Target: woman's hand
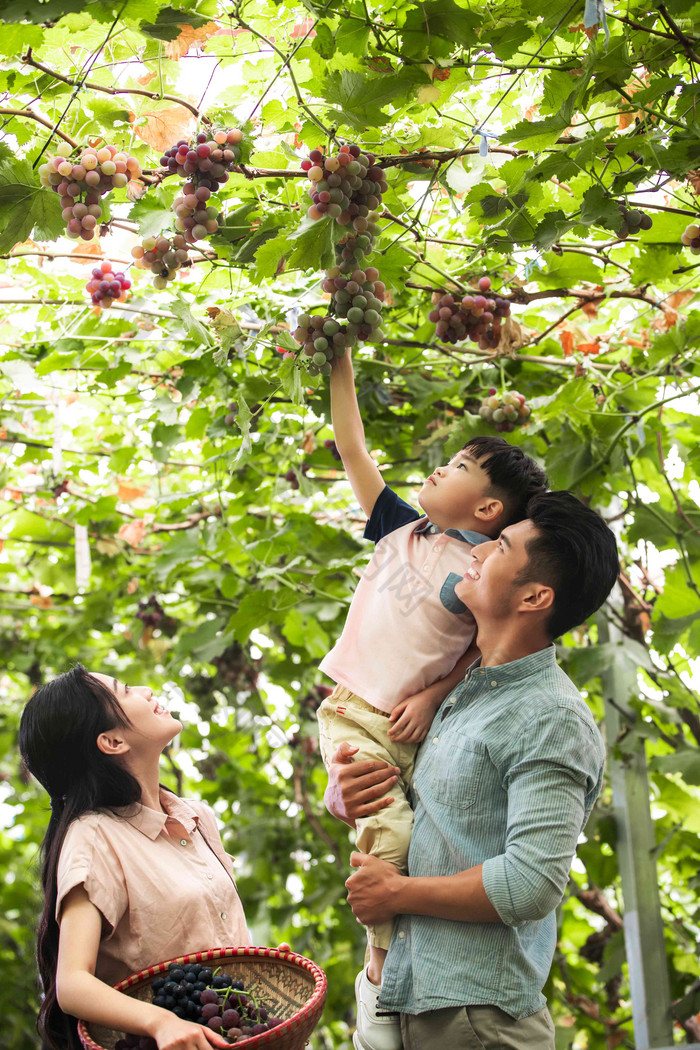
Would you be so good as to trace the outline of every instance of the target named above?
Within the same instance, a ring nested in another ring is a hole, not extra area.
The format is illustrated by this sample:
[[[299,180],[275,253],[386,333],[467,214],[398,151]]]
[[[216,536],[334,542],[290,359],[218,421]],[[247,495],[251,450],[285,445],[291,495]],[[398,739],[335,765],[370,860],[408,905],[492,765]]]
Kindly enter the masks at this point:
[[[230,1050],[231,1044],[223,1037],[207,1027],[180,1018],[166,1010],[162,1010],[163,1019],[152,1026],[152,1036],[156,1041],[158,1050],[208,1050],[212,1046],[224,1050]]]

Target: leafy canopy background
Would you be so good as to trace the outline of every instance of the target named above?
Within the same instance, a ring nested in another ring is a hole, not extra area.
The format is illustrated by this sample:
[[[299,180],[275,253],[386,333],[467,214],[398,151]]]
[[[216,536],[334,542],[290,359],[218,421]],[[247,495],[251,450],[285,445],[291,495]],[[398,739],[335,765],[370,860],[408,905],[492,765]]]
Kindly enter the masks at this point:
[[[489,386],[522,391],[533,408],[532,420],[509,436],[546,464],[553,486],[570,488],[602,512],[620,535],[623,570],[619,592],[603,614],[619,633],[602,645],[595,623],[562,640],[560,658],[602,720],[600,674],[617,662],[636,674],[632,721],[611,750],[647,744],[662,907],[679,1041],[698,1036],[700,713],[690,674],[700,640],[700,514],[695,476],[700,461],[698,263],[679,236],[697,217],[699,6],[687,3],[608,5],[609,36],[583,24],[583,5],[454,2],[216,2],[8,0],[0,33],[0,251],[2,255],[0,525],[2,531],[0,745],[4,830],[0,835],[1,1046],[33,1049],[37,990],[30,960],[39,901],[34,864],[47,819],[46,801],[20,769],[15,736],[21,705],[33,686],[77,660],[168,691],[189,724],[162,770],[168,784],[213,802],[240,867],[239,888],[258,944],[283,939],[325,965],[330,999],[314,1047],[349,1047],[353,977],[362,959],[362,933],[343,901],[350,844],[321,806],[324,777],[316,746],[317,664],[341,630],[353,586],[370,552],[361,541],[362,516],[330,450],[329,390],[275,351],[295,346],[286,333],[301,305],[324,307],[318,276],[332,254],[332,230],[304,219],[308,199],[299,161],[310,149],[346,139],[378,153],[390,173],[376,263],[390,291],[383,343],[355,354],[358,390],[369,444],[389,483],[410,499],[421,479],[471,434],[489,432],[476,409]],[[560,1048],[634,1046],[611,800],[605,790],[580,846],[560,919],[559,944],[547,988]],[[100,314],[89,306],[83,285],[100,256],[127,265],[136,238],[169,229],[177,180],[155,178],[160,152],[196,129],[198,119],[245,129],[246,163],[221,192],[225,222],[180,281],[158,294],[141,273],[127,305]],[[59,117],[54,143],[113,142],[135,154],[146,172],[142,185],[113,193],[112,217],[95,245],[65,241],[57,196],[39,188],[34,163]],[[512,300],[518,325],[500,354],[437,345],[427,318],[433,290],[461,289],[484,272]],[[621,240],[619,201],[652,215],[653,228]],[[87,582],[84,529],[92,565]]]

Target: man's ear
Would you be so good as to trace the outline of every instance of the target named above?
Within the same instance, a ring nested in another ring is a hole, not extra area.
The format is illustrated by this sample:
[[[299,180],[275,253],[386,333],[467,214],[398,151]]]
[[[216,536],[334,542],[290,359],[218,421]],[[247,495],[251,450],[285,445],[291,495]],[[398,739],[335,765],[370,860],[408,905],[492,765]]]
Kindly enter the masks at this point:
[[[476,518],[488,525],[493,525],[503,513],[504,508],[502,501],[494,497],[487,497],[485,496],[480,504],[475,508],[474,515]]]
[[[108,756],[114,756],[127,753],[130,749],[128,744],[119,733],[117,729],[113,729],[102,733],[98,736],[96,741],[98,749]]]
[[[536,612],[542,612],[552,608],[555,597],[554,589],[550,586],[536,582],[532,582],[524,587],[524,591],[521,597],[519,611]]]

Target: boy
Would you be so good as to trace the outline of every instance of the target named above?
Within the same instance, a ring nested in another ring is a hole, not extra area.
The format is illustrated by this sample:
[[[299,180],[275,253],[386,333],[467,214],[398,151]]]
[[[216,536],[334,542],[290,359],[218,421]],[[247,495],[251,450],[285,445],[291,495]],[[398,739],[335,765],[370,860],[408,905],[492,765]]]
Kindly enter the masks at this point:
[[[327,766],[341,740],[358,746],[360,758],[379,758],[402,770],[391,807],[357,824],[357,851],[378,856],[405,872],[413,816],[407,797],[416,749],[424,737],[440,704],[479,654],[474,645],[475,623],[467,607],[453,592],[468,567],[473,546],[494,539],[504,527],[523,518],[529,498],[546,490],[547,477],[531,458],[501,438],[474,438],[443,467],[437,468],[421,487],[418,500],[427,517],[423,517],[386,487],[378,467],[367,452],[356,394],[350,354],[334,361],[330,382],[332,420],[336,444],[355,495],[369,520],[364,535],[378,546],[355,592],[341,638],[319,667],[337,683],[332,695],[322,702],[318,712],[321,753]],[[392,923],[368,928],[369,964],[356,978],[358,1028],[353,1038],[356,1050],[399,1050],[401,1041],[398,1018],[376,1010],[382,969],[391,938]]]

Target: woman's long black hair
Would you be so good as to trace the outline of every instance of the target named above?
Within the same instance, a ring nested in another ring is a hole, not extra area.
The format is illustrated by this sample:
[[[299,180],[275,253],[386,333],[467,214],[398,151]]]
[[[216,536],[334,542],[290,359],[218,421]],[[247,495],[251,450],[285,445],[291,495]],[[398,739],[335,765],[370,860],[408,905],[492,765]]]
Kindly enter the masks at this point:
[[[125,768],[98,748],[97,739],[100,734],[116,727],[130,724],[113,693],[79,664],[38,689],[26,705],[20,721],[19,748],[26,767],[48,792],[51,803],[51,815],[41,852],[42,862],[41,875],[44,894],[44,905],[38,928],[37,959],[44,994],[37,1023],[44,1047],[53,1050],[81,1050],[76,1020],[61,1010],[56,997],[56,972],[59,938],[59,928],[55,916],[57,896],[57,869],[61,850],[69,825],[83,814],[100,809],[129,806],[141,800],[140,784]]]

